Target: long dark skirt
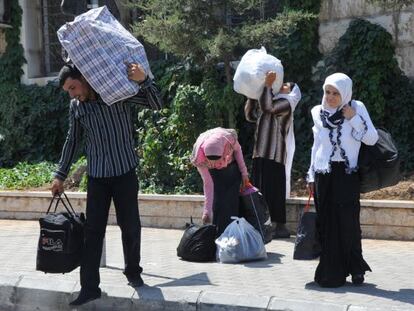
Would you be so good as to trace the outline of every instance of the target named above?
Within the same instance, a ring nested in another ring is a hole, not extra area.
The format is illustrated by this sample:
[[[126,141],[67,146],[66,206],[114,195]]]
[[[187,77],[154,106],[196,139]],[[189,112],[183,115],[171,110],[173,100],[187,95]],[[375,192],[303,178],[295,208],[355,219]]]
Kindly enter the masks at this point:
[[[213,222],[217,227],[219,236],[232,221],[230,216],[239,216],[239,194],[241,182],[241,174],[235,160],[224,169],[210,169],[209,171],[212,177],[214,184],[213,214]]]
[[[367,271],[372,271],[363,258],[361,243],[359,178],[357,173],[345,174],[345,166],[343,162],[333,162],[331,173],[327,174],[316,174],[315,179],[315,205],[318,216],[318,221],[317,225],[321,241],[322,251],[319,263],[315,273],[315,280],[321,287],[338,287],[344,285],[347,275],[363,274]]]
[[[260,191],[263,195],[269,208],[272,223],[273,222],[286,224],[286,183],[285,166],[272,160],[261,158],[254,158],[252,168],[252,179],[253,183]]]

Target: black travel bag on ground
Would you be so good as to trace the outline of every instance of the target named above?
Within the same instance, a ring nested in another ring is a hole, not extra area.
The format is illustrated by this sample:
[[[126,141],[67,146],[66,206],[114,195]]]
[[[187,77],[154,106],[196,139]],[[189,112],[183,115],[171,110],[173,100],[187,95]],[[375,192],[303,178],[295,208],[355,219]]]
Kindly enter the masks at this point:
[[[202,262],[211,261],[215,260],[216,249],[215,238],[216,240],[217,229],[215,225],[208,224],[199,226],[198,224],[193,224],[192,217],[191,222],[185,230],[183,235],[177,248],[177,256],[182,258],[183,260],[197,262]]]
[[[85,217],[83,213],[76,214],[66,194],[65,195],[66,203],[60,195],[55,195],[52,199],[46,214],[39,219],[40,227],[40,234],[38,244],[36,266],[36,270],[42,271],[48,273],[66,273],[75,269],[80,265],[84,243],[84,231]],[[65,207],[66,212],[56,212],[59,202]],[[52,205],[56,201],[54,211],[50,212]]]
[[[297,229],[297,233],[295,242],[293,258],[297,260],[309,260],[314,259],[320,256],[321,251],[321,247],[320,242],[318,236],[316,225],[317,217],[317,213],[310,210],[310,200],[312,196],[310,192],[309,197],[307,204],[303,210],[301,214]]]
[[[263,196],[256,187],[251,186],[245,188],[240,194],[240,217],[244,217],[261,235],[264,243],[266,244],[272,241],[272,225],[269,210],[266,202]]]
[[[358,160],[360,182],[360,192],[364,193],[376,190],[397,184],[400,179],[400,170],[399,172],[400,161],[398,151],[390,133],[381,128],[377,128],[379,138],[376,144],[372,146],[366,145],[362,142]]]

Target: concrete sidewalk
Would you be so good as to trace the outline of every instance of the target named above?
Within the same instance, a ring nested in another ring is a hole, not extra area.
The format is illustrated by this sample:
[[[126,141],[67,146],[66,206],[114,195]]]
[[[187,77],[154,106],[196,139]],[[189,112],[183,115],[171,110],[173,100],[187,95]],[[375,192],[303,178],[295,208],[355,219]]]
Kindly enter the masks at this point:
[[[267,245],[268,259],[264,261],[232,265],[215,263],[194,263],[182,261],[176,257],[176,248],[182,235],[182,230],[175,230],[144,228],[142,236],[142,265],[144,269],[143,278],[146,285],[136,291],[125,284],[126,280],[122,273],[123,260],[119,229],[115,226],[109,226],[107,230],[107,268],[101,268],[101,287],[104,293],[102,298],[78,308],[78,310],[262,310],[323,311],[414,310],[414,242],[409,242],[374,240],[363,240],[364,256],[374,272],[366,274],[366,284],[357,287],[348,282],[344,287],[335,289],[323,289],[313,283],[313,274],[318,261],[297,261],[292,259],[294,239],[275,240]],[[33,221],[0,220],[0,310],[70,310],[67,304],[79,290],[79,269],[64,275],[45,274],[35,271],[36,247],[38,236],[38,223]]]

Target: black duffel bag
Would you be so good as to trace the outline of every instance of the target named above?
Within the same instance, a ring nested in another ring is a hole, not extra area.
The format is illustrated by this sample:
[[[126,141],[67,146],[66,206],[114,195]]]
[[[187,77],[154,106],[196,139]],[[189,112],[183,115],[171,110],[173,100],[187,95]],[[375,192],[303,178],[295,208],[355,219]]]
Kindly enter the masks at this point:
[[[310,211],[310,201],[312,194],[310,191],[308,201],[300,216],[298,224],[293,256],[294,259],[299,260],[311,260],[316,258],[320,256],[321,251],[321,247],[318,234],[316,225],[317,219],[317,213],[313,211]]]
[[[360,192],[364,193],[395,185],[400,181],[400,173],[399,169],[400,165],[400,160],[397,148],[389,132],[381,128],[377,128],[379,138],[376,144],[370,147],[362,142],[358,160],[360,183]]]
[[[271,220],[269,210],[265,199],[258,189],[251,185],[245,188],[240,194],[240,217],[244,217],[261,235],[264,243],[266,244],[272,241],[272,235],[273,233]]]
[[[216,248],[215,240],[217,233],[217,226],[209,224],[201,225],[194,224],[191,218],[191,222],[185,230],[183,235],[177,248],[177,256],[182,258],[183,260],[197,262],[204,262],[211,261],[215,260]]]
[[[52,199],[45,216],[39,218],[40,228],[40,234],[38,242],[36,265],[36,270],[42,271],[48,273],[66,273],[75,269],[80,266],[84,242],[84,231],[85,217],[83,213],[77,214],[74,210],[66,194],[65,195],[66,203],[60,195],[55,195]],[[66,212],[56,212],[60,202],[65,208]],[[56,199],[54,211],[50,212],[52,205]]]

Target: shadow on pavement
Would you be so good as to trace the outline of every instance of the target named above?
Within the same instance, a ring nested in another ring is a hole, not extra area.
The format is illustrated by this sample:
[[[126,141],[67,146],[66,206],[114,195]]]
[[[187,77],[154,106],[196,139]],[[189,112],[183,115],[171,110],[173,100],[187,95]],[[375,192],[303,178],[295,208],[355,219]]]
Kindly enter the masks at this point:
[[[322,292],[345,293],[355,293],[362,294],[384,298],[395,301],[398,301],[414,305],[414,289],[400,289],[397,291],[390,290],[386,290],[378,288],[376,284],[369,283],[365,283],[360,286],[355,286],[351,283],[347,282],[345,286],[337,288],[323,288],[318,285],[314,282],[310,282],[305,285],[306,289],[318,291]]]
[[[155,287],[174,287],[178,286],[205,285],[213,285],[205,272],[201,272],[203,273],[194,274],[186,277],[180,278],[165,277],[163,276],[152,274],[143,273],[143,275],[170,280],[171,281],[164,283],[155,285],[157,286]]]
[[[176,278],[154,274],[147,273],[143,272],[142,275],[145,276],[157,278],[161,279],[170,280],[170,282],[159,284],[155,286],[158,287],[179,286],[202,285],[215,285],[210,282],[210,281],[206,273],[205,272],[196,274],[182,278]],[[104,268],[108,269],[117,270],[123,271],[123,269],[118,267],[111,266],[107,266]]]
[[[247,262],[245,263],[240,263],[238,264],[242,264],[246,267],[253,268],[269,268],[273,267],[273,265],[282,263],[281,262],[281,258],[285,256],[282,254],[277,253],[267,252],[267,259],[258,261]]]

